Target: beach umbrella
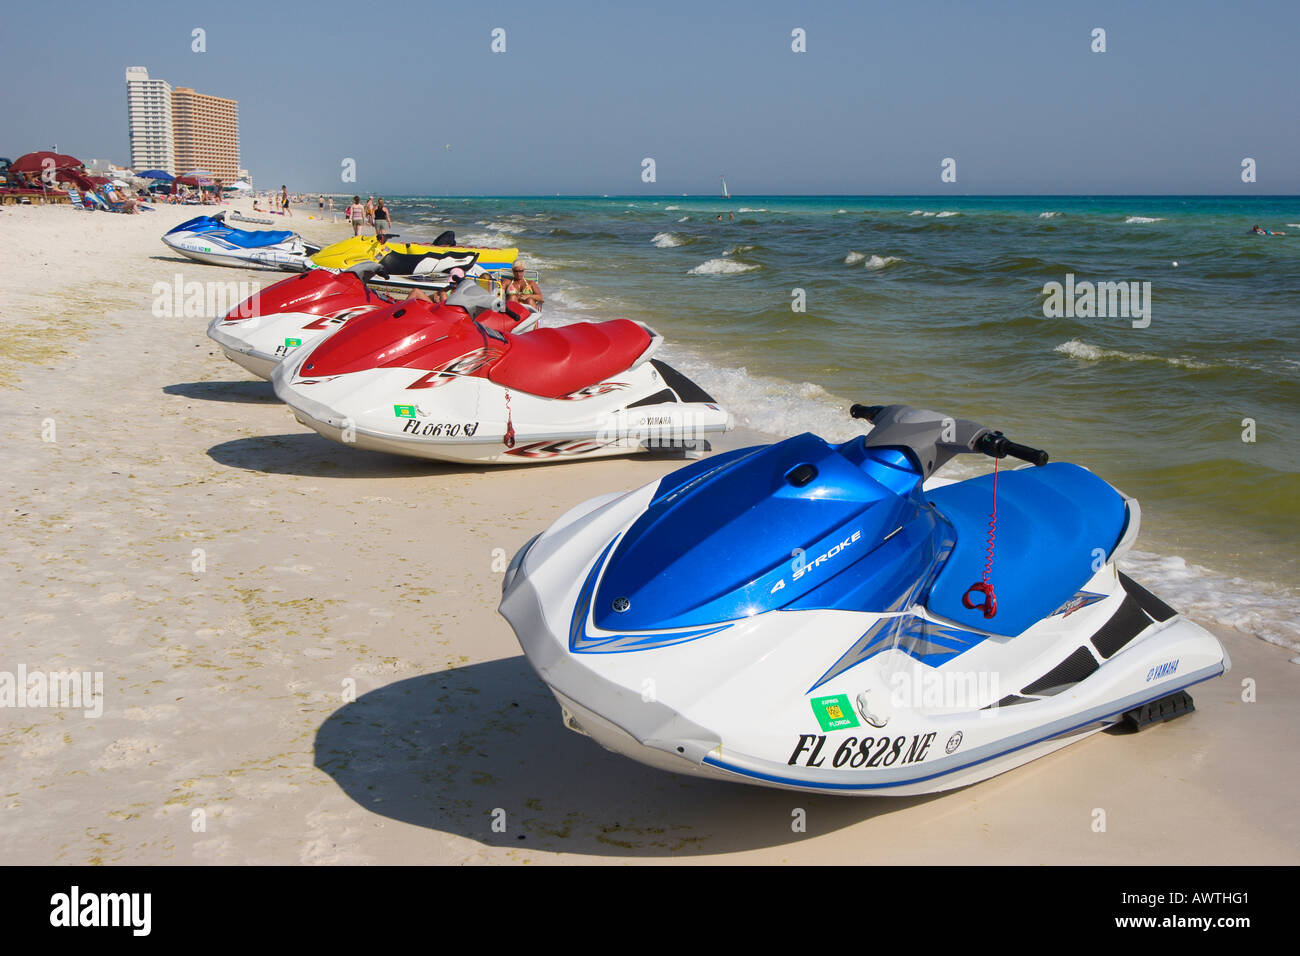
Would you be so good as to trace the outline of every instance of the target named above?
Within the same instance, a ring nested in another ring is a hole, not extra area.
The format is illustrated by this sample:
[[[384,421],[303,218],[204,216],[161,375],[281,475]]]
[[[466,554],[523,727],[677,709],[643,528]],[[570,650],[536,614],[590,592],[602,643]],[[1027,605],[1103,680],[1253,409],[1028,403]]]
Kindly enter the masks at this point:
[[[129,188],[127,183],[119,179],[111,180],[112,185],[118,188]]]
[[[252,189],[251,185],[244,181],[240,180],[225,188],[233,190],[239,190],[243,191]]]
[[[57,172],[56,177],[57,181],[66,184],[70,183],[84,192],[88,190],[94,189],[97,184],[92,177],[88,176],[81,171],[69,169],[65,169]]]
[[[169,182],[174,180],[174,176],[162,170],[156,169],[143,171],[137,175],[141,178],[159,180]]]
[[[11,168],[14,172],[29,173],[41,173],[47,168],[56,170],[67,169],[79,169],[84,167],[84,163],[76,158],[66,154],[60,154],[50,151],[39,151],[22,155],[12,163]]]

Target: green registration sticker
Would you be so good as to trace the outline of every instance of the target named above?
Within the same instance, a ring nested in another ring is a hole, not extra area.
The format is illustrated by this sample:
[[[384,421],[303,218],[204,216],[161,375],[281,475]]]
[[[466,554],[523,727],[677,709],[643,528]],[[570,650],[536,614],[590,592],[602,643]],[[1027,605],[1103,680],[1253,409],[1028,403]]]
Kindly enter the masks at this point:
[[[810,701],[814,713],[823,731],[830,731],[858,727],[859,723],[846,695],[837,695],[830,697],[815,698]]]
[[[395,416],[401,418],[407,418],[412,419],[416,417],[416,411],[414,406],[404,405],[395,405],[394,410]]]
[[[300,338],[286,338],[284,342],[284,346],[291,348],[301,346],[302,342]]]

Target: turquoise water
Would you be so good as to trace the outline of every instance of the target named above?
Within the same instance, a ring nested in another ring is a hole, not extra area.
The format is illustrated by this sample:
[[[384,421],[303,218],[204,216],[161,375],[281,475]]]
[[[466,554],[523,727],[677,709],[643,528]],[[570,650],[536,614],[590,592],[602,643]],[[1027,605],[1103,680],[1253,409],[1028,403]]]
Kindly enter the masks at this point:
[[[1231,624],[1299,650],[1300,482],[1300,197],[742,197],[730,199],[693,197],[488,198],[406,197],[390,201],[404,238],[419,241],[451,227],[462,242],[517,246],[542,277],[548,323],[623,316],[645,321],[666,336],[668,357],[730,408],[740,423],[780,436],[810,430],[838,439],[857,431],[843,412],[850,402],[906,402],[981,421],[1059,458],[1084,464],[1143,503],[1143,532],[1131,568],[1162,594],[1205,622]],[[1065,283],[1070,273],[1076,282],[1135,282],[1149,291],[1149,325],[1131,317],[1044,316],[1045,283]],[[1256,224],[1290,235],[1266,238],[1247,233]],[[1255,442],[1243,442],[1243,419],[1254,420]],[[957,475],[986,466],[964,461]]]

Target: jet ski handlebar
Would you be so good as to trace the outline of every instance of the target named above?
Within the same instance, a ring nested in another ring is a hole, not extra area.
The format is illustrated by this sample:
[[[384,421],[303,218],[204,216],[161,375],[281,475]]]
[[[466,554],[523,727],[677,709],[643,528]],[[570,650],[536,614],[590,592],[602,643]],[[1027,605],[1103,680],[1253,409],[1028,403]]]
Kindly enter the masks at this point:
[[[945,450],[942,457],[918,454],[918,458],[931,461],[930,471],[936,470],[939,464],[959,451],[966,450],[984,454],[995,458],[1014,457],[1040,467],[1048,463],[1048,452],[1011,441],[1001,431],[994,431],[972,422],[961,422],[961,430],[966,433],[954,443],[951,439],[939,441]],[[938,414],[901,406],[866,405],[855,404],[850,407],[850,415],[854,418],[865,419],[873,423],[885,412],[883,427],[897,432],[900,422],[918,423],[924,433],[927,419],[929,428],[943,427],[944,423],[958,424],[955,420],[939,418]],[[920,453],[925,446],[916,447],[909,441],[903,442]],[[927,440],[933,444],[936,438],[927,435]]]
[[[1047,465],[1049,458],[1048,452],[1014,442],[1006,438],[1000,431],[986,432],[976,440],[974,450],[995,458],[1014,457],[1038,466]]]

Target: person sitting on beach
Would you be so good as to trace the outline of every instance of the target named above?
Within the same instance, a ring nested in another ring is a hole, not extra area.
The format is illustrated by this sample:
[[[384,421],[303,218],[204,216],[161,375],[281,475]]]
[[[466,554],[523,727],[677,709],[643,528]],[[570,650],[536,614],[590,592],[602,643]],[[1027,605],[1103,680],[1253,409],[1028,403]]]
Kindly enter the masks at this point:
[[[122,207],[116,211],[130,214],[134,214],[138,212],[139,201],[119,195],[114,187],[110,184],[103,185],[103,193],[111,204]]]
[[[540,310],[544,300],[537,282],[528,280],[525,276],[525,267],[522,261],[516,260],[512,267],[512,278],[502,284],[507,302],[514,301],[530,307],[536,310]]]

